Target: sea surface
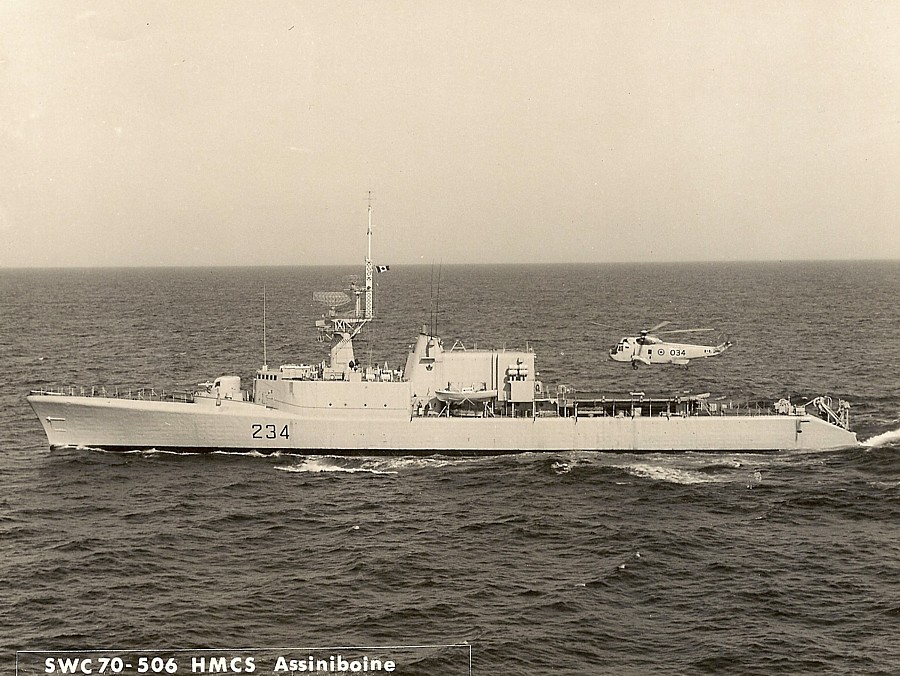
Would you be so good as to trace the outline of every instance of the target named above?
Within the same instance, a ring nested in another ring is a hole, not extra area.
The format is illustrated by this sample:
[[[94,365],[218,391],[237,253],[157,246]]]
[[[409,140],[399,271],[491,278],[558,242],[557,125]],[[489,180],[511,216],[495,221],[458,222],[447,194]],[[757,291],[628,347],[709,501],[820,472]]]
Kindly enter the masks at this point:
[[[255,673],[274,673],[273,650],[304,657],[313,650],[397,657],[397,674],[560,675],[611,674],[898,674],[900,666],[900,262],[784,263],[558,266],[395,266],[377,277],[376,322],[357,356],[398,368],[421,325],[435,326],[447,344],[535,348],[542,381],[593,390],[703,393],[755,407],[788,395],[797,404],[823,393],[848,400],[862,446],[838,451],[764,454],[557,453],[465,458],[354,458],[245,454],[178,455],[150,452],[118,454],[75,448],[51,450],[24,396],[32,389],[60,385],[184,389],[223,374],[241,375],[247,387],[264,356],[270,365],[322,361],[325,347],[316,341],[314,290],[341,290],[357,268],[0,270],[0,486],[0,673],[14,673],[18,651],[155,651],[214,651],[258,649]],[[727,336],[736,345],[722,356],[683,367],[632,368],[607,360],[607,349],[621,338],[665,320],[674,328],[714,328],[689,340]],[[43,661],[21,652],[20,673],[45,673]],[[177,673],[192,673],[190,662],[180,661]]]

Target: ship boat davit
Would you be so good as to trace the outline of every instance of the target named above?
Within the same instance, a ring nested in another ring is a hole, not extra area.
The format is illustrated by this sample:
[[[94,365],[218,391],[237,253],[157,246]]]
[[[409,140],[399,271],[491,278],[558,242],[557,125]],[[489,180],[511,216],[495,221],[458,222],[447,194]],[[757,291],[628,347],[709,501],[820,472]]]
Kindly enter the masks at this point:
[[[150,449],[193,452],[225,450],[314,454],[380,455],[485,454],[584,450],[641,452],[821,450],[855,446],[858,438],[850,429],[848,403],[819,396],[799,406],[783,399],[764,412],[742,413],[712,401],[708,394],[665,397],[636,392],[619,395],[579,392],[565,385],[550,389],[537,379],[533,350],[445,348],[442,339],[424,326],[401,369],[362,365],[354,354],[353,339],[373,318],[372,208],[368,213],[368,242],[364,284],[351,283],[350,296],[343,292],[315,293],[314,297],[329,309],[316,324],[320,339],[330,342],[330,357],[317,365],[262,366],[255,374],[251,392],[242,388],[240,376],[225,375],[184,394],[160,396],[150,390],[121,395],[101,389],[68,388],[34,391],[27,398],[44,429],[51,447],[77,446],[119,451]],[[336,309],[354,300],[356,308],[341,315]]]

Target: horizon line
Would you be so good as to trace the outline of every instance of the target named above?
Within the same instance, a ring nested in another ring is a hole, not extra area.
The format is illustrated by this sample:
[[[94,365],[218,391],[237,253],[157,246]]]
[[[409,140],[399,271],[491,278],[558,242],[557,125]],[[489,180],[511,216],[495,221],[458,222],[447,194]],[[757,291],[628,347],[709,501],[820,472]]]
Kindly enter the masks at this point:
[[[679,265],[763,264],[822,263],[900,263],[900,258],[824,258],[818,259],[786,258],[784,259],[710,259],[651,261],[582,261],[560,262],[416,262],[412,263],[398,262],[391,262],[386,265],[398,267],[431,267],[435,265],[462,267],[522,267],[539,266],[543,267],[566,266]],[[259,268],[320,268],[357,267],[363,263],[277,263],[257,264],[253,263],[239,264],[172,264],[161,263],[157,264],[112,264],[21,265],[0,266],[0,271],[51,270],[119,270],[162,269],[236,269]]]

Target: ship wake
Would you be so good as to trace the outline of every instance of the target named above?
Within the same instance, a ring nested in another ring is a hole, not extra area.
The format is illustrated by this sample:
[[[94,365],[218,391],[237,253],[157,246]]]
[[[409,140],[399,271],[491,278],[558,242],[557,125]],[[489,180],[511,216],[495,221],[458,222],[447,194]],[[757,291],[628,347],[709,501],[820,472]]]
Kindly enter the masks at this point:
[[[397,475],[398,470],[383,468],[374,463],[358,462],[346,462],[339,458],[322,457],[320,458],[306,458],[295,464],[284,466],[275,466],[276,470],[295,473],[357,473],[383,475]]]
[[[294,464],[274,467],[278,470],[299,473],[358,473],[382,475],[396,475],[402,472],[421,470],[431,470],[482,462],[485,458],[449,458],[436,456],[428,457],[359,457],[337,456],[309,456],[303,457],[291,456],[299,460]]]
[[[893,430],[876,435],[863,442],[863,445],[867,447],[879,447],[900,442],[900,429]]]

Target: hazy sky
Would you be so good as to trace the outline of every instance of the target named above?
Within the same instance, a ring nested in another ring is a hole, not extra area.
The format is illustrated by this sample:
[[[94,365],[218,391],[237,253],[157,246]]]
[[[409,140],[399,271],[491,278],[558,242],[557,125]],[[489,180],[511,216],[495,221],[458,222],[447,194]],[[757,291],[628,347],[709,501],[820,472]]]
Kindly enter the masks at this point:
[[[376,263],[571,262],[769,259],[900,258],[900,1],[602,1],[224,1],[110,2],[4,0],[0,8],[0,266],[329,264],[360,262],[365,253],[366,191],[375,192]]]

